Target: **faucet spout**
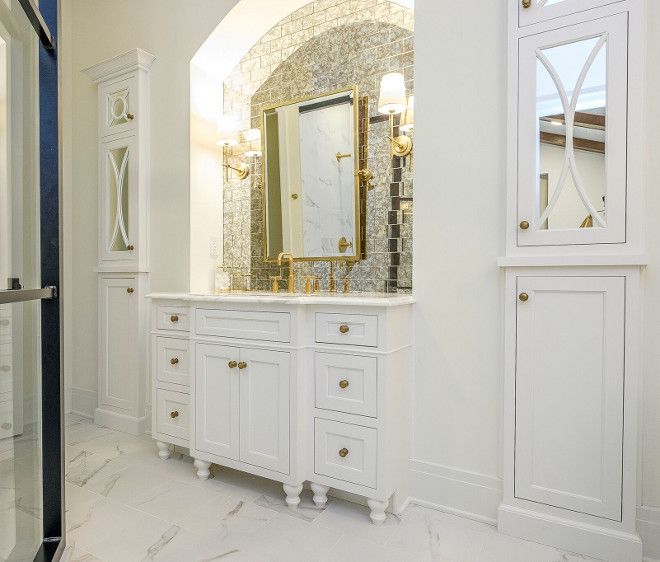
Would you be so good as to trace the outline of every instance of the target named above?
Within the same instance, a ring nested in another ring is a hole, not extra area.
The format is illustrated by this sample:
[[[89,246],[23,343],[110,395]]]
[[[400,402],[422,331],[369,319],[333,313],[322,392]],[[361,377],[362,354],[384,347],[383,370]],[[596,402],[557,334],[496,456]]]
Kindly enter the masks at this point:
[[[277,261],[277,265],[281,267],[283,262],[285,259],[289,261],[288,292],[293,294],[295,291],[294,260],[292,254],[284,252],[281,252],[278,256]]]

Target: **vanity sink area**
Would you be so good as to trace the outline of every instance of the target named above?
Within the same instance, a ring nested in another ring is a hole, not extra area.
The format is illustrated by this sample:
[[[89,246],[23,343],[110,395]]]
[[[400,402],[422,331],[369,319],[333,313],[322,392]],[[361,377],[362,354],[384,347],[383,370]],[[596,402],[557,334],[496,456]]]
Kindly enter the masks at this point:
[[[297,508],[305,481],[311,483],[316,507],[324,508],[330,488],[366,497],[374,524],[383,522],[388,505],[398,514],[407,496],[405,488],[408,452],[412,348],[412,316],[414,300],[410,295],[382,294],[273,294],[262,291],[213,295],[161,293],[151,295],[152,398],[152,435],[157,441],[160,458],[167,460],[172,444],[190,449],[199,479],[209,479],[213,463],[282,482],[288,507]]]

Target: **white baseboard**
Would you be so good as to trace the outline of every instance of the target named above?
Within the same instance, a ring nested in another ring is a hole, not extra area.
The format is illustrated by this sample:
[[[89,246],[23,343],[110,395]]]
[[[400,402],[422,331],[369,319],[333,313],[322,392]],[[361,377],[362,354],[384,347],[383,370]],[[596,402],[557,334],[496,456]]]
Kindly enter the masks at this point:
[[[72,387],[71,390],[71,413],[90,419],[94,417],[94,411],[97,406],[97,392],[95,391]]]
[[[489,524],[495,525],[497,521],[497,512],[502,499],[502,482],[499,478],[419,460],[413,459],[409,462],[409,485],[410,503],[426,507]]]
[[[108,427],[115,430],[134,435],[143,435],[145,431],[146,419],[145,417],[138,418],[118,413],[100,408],[96,408],[94,412],[94,422],[98,425]]]
[[[637,526],[643,545],[643,554],[645,562],[656,562],[660,561],[660,508],[644,506],[637,508]]]

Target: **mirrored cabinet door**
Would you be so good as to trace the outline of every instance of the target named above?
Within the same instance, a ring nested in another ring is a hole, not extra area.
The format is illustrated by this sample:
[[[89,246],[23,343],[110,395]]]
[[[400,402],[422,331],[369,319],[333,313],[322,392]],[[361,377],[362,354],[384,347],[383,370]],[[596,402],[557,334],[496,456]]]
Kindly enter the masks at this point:
[[[555,18],[585,11],[597,7],[615,3],[622,0],[512,0],[517,2],[519,13],[519,26],[522,27],[538,22],[550,20]]]
[[[619,243],[626,242],[627,58],[627,15],[621,14],[520,39],[519,47],[518,246]]]
[[[125,133],[134,129],[138,118],[137,111],[138,102],[137,97],[136,76],[99,86],[100,106],[99,114],[101,135],[105,136]]]
[[[102,205],[100,212],[103,222],[100,240],[99,254],[102,261],[131,260],[136,256],[138,232],[137,199],[137,165],[136,155],[137,151],[135,136],[103,144],[101,148],[102,153],[101,158],[102,167],[101,174],[101,184],[103,191],[101,199]]]

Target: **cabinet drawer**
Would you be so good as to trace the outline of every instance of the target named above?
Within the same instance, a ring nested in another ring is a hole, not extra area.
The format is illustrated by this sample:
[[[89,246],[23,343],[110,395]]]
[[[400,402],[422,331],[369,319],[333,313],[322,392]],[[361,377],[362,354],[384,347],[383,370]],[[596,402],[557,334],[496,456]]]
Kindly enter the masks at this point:
[[[156,377],[158,382],[170,383],[189,386],[190,382],[189,378],[190,370],[188,341],[172,338],[156,337],[157,369]]]
[[[183,439],[189,439],[190,426],[189,413],[189,395],[185,394],[161,389],[157,389],[157,431],[160,433]]]
[[[315,473],[360,485],[376,489],[377,479],[377,433],[376,429],[322,419],[315,419]]]
[[[327,313],[316,313],[316,342],[321,343],[341,344],[374,347],[378,346],[378,317],[375,315],[358,315]]]
[[[189,331],[190,327],[189,315],[189,311],[187,307],[158,306],[157,319],[157,325],[158,329],[180,331]]]
[[[377,358],[324,353],[315,353],[315,362],[316,407],[319,408],[372,417],[377,417]]]
[[[196,334],[241,339],[281,342],[290,343],[291,323],[290,314],[285,312],[274,312],[198,309],[196,313]]]

